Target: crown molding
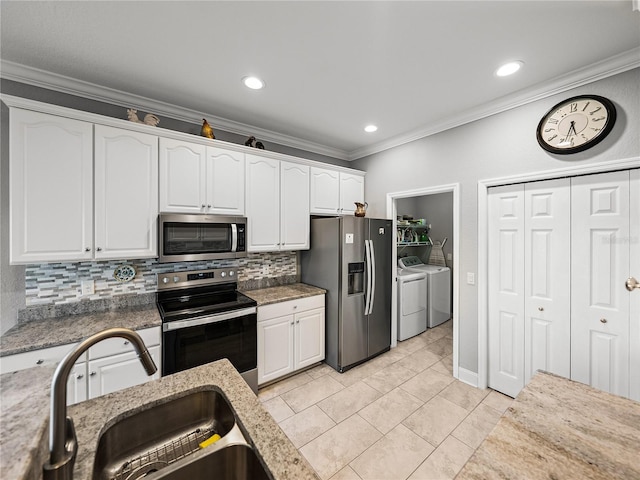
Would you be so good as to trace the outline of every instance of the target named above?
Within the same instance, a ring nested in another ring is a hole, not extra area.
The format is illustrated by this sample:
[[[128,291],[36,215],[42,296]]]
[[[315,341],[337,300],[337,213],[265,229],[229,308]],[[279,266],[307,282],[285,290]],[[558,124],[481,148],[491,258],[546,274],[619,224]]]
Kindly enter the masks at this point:
[[[487,103],[441,122],[429,125],[375,144],[348,152],[343,150],[300,139],[284,134],[223,118],[208,112],[200,112],[141,96],[29,67],[17,63],[0,60],[0,77],[30,85],[129,108],[135,108],[195,124],[199,124],[202,118],[206,118],[214,127],[234,134],[245,135],[250,132],[262,140],[342,160],[352,161],[399,146],[478,120],[515,108],[636,68],[640,66],[640,48],[635,48],[605,60],[573,71],[549,81]]]
[[[348,152],[343,150],[300,139],[295,137],[224,118],[209,112],[196,111],[168,103],[106,87],[5,60],[0,60],[0,77],[13,81],[42,88],[128,108],[136,108],[142,111],[151,111],[155,114],[199,125],[204,117],[213,127],[227,132],[246,136],[250,133],[262,140],[342,160],[348,160]]]
[[[552,80],[501,98],[466,111],[460,115],[448,118],[443,122],[430,125],[376,144],[349,152],[347,160],[351,161],[386,150],[478,120],[552,96],[632,69],[640,66],[640,48],[635,48],[603,61],[573,71]]]

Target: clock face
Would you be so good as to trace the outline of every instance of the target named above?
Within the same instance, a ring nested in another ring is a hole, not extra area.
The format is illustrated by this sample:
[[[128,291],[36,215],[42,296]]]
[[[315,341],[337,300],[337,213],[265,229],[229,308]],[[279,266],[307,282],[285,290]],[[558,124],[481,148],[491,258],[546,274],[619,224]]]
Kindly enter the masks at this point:
[[[616,117],[616,110],[612,102],[603,97],[592,95],[584,95],[570,98],[556,105],[543,117],[538,126],[536,135],[540,146],[551,153],[562,154],[575,153],[588,149],[604,139],[613,127]]]

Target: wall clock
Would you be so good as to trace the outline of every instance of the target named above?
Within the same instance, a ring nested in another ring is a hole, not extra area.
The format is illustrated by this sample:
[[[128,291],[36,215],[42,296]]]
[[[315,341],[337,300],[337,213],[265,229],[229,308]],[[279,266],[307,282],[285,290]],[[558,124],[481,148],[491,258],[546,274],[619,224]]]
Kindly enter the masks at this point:
[[[556,154],[569,154],[583,151],[594,146],[601,141],[612,131],[616,118],[616,110],[614,104],[606,98],[595,95],[582,95],[569,98],[559,103],[549,110],[541,120],[538,125],[536,134],[538,142],[543,149]]]

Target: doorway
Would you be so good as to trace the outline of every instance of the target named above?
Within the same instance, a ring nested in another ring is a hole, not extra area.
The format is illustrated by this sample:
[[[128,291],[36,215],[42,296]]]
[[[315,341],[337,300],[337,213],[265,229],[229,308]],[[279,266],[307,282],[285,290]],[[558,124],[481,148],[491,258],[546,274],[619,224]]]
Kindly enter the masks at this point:
[[[397,232],[397,215],[408,214],[399,208],[411,208],[415,210],[415,215],[420,215],[416,218],[425,218],[427,224],[431,224],[430,236],[433,241],[443,242],[445,235],[448,239],[448,247],[444,255],[447,266],[451,269],[451,307],[453,327],[453,378],[459,378],[458,356],[459,302],[459,221],[459,183],[391,193],[387,193],[387,217],[392,219],[394,232]],[[397,346],[397,288],[392,288],[392,333],[391,344],[392,348]],[[402,254],[414,254],[404,250],[399,251],[397,242],[393,242],[392,255],[392,263],[397,266],[397,258]],[[428,248],[416,247],[420,249],[415,253],[426,261],[429,255]],[[431,213],[421,210],[423,205],[431,205],[433,216],[429,217]],[[396,268],[392,269],[393,285],[397,285],[397,273]]]

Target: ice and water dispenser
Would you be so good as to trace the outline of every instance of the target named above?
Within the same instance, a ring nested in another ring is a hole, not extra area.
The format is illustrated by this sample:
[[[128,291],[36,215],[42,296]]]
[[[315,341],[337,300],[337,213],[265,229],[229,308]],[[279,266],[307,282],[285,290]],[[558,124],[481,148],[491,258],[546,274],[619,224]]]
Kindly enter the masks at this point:
[[[353,263],[348,263],[348,295],[364,293],[364,273],[365,269],[364,266],[364,262],[357,262]]]

